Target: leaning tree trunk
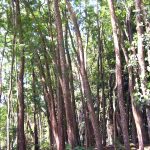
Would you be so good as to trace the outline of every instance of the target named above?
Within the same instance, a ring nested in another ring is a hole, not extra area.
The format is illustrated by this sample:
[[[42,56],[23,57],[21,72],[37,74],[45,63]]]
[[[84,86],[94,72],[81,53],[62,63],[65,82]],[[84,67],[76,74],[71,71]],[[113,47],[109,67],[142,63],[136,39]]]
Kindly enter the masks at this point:
[[[44,94],[46,102],[49,115],[49,117],[48,121],[50,121],[49,124],[51,126],[53,134],[56,144],[56,146],[58,150],[63,150],[61,149],[62,145],[60,143],[60,141],[58,133],[58,127],[56,115],[54,101],[54,97],[51,89],[53,88],[49,86],[52,86],[49,84],[47,84],[46,79],[45,71],[43,66],[42,65],[39,54],[37,52],[38,66],[39,70],[41,79],[41,82],[44,90]]]
[[[82,84],[83,82],[84,94],[86,101],[87,99],[87,104],[90,115],[91,122],[93,127],[94,133],[96,144],[96,148],[100,150],[102,149],[102,138],[100,132],[99,126],[98,123],[94,109],[93,101],[92,98],[91,91],[88,79],[86,69],[85,71],[84,56],[84,52],[81,36],[76,16],[72,9],[71,5],[68,0],[67,1],[67,6],[71,16],[71,18],[73,22],[75,28],[76,36],[78,46],[77,59],[78,57],[79,71],[81,76]]]
[[[72,103],[73,117],[74,121],[74,125],[76,136],[78,146],[80,143],[80,139],[78,126],[77,121],[76,108],[75,97],[74,90],[74,86],[73,79],[74,81],[73,75],[72,64],[71,57],[69,52],[68,43],[68,22],[66,22],[65,33],[65,47],[67,55],[68,66],[69,70],[69,75],[70,87],[70,91]]]
[[[115,12],[113,2],[113,0],[108,0],[109,9],[110,9],[111,20],[112,28],[113,32],[114,44],[116,59],[116,74],[117,90],[117,94],[119,102],[119,106],[121,118],[121,122],[122,128],[123,138],[125,146],[125,149],[128,150],[130,149],[129,140],[128,130],[127,125],[126,115],[124,103],[123,91],[122,74],[121,58],[120,54],[119,41],[117,34],[117,26]]]
[[[19,102],[18,109],[18,125],[17,130],[18,128],[18,134],[17,138],[18,142],[18,150],[25,150],[26,148],[25,140],[24,125],[24,108],[25,110],[24,101],[24,88],[23,84],[24,76],[24,69],[25,59],[24,52],[24,48],[21,47],[19,50],[20,54],[20,62],[18,78],[18,104]],[[17,27],[19,35],[19,44],[23,44],[23,35],[21,19],[20,11],[20,7],[19,0],[16,0],[16,17]]]
[[[70,94],[69,90],[68,73],[66,63],[65,53],[63,37],[62,23],[60,13],[59,7],[59,3],[58,0],[54,0],[54,5],[55,19],[57,30],[57,36],[58,44],[60,59],[61,71],[62,75],[61,80],[62,78],[61,83],[63,94],[65,106],[66,114],[67,127],[68,139],[69,143],[73,149],[76,145],[77,141],[76,142],[75,130],[73,124],[73,114]]]

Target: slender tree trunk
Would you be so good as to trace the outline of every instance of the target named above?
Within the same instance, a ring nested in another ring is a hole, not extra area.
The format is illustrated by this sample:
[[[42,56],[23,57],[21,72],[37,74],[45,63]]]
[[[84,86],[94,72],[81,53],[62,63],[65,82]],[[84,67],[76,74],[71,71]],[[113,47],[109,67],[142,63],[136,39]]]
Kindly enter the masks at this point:
[[[34,107],[34,150],[39,150],[39,145],[38,134],[37,121],[36,116],[37,118],[37,109],[36,94],[36,88],[35,83],[36,79],[35,81],[36,76],[35,75],[34,68],[33,66],[32,77],[32,87],[33,93]],[[34,66],[33,62],[32,65]]]
[[[117,87],[116,83],[117,84],[115,79],[115,84],[113,88],[113,125],[114,129],[113,136],[114,143],[115,143],[117,135],[117,131],[116,122],[116,91],[115,93],[116,89],[116,85]]]
[[[54,99],[51,89],[53,88],[49,87],[48,86],[46,80],[45,72],[43,67],[41,63],[39,54],[37,53],[38,62],[39,72],[40,70],[41,82],[42,83],[44,90],[44,94],[46,101],[49,114],[49,119],[52,129],[53,134],[55,139],[57,149],[60,150],[61,146],[58,133],[58,126],[56,118],[55,107],[53,99]]]
[[[50,150],[54,150],[54,148],[53,148],[56,143],[55,142],[55,141],[52,129],[52,124],[50,119],[50,115],[49,112],[48,107],[46,107],[47,111],[46,109],[47,115],[47,121],[49,128],[49,140],[50,146]],[[44,94],[44,99],[46,100],[46,98]],[[46,106],[47,104],[47,103],[45,100]],[[44,89],[43,92],[44,93]],[[41,139],[41,138],[40,137],[40,139]]]
[[[5,35],[5,40],[4,47],[0,55],[0,105],[2,102],[2,98],[1,100],[2,92],[2,73],[3,63],[4,51],[5,53],[6,40],[7,32]],[[1,150],[1,142],[0,143],[0,150]],[[1,137],[0,139],[1,140]]]
[[[141,113],[139,109],[136,105],[134,101],[133,95],[134,89],[134,85],[133,70],[132,66],[129,65],[128,67],[129,83],[129,89],[131,101],[132,112],[134,120],[132,118],[132,130],[134,130],[134,126],[136,126],[137,133],[139,145],[139,149],[144,149],[144,138],[142,133],[142,129],[143,123]],[[133,35],[132,37],[131,21],[131,8],[128,8],[127,12],[127,16],[126,23],[128,34],[127,36],[130,44],[132,43]],[[129,60],[128,55],[126,51],[123,42],[124,44],[124,39],[122,39],[121,44],[122,48],[125,58],[126,63],[129,64]],[[134,137],[137,136],[132,134],[132,138],[133,138],[135,144],[136,141]],[[134,122],[135,120],[135,124]],[[135,132],[134,134],[136,134]],[[133,48],[134,50],[134,47]]]
[[[147,94],[146,93],[146,78],[145,67],[144,54],[144,50],[143,39],[144,29],[142,24],[143,22],[143,15],[141,6],[142,2],[141,0],[135,0],[135,6],[137,11],[136,16],[137,27],[136,30],[137,28],[138,40],[138,60],[139,64],[140,74],[141,87],[143,95]]]
[[[133,95],[134,93],[133,94],[134,89],[133,80],[133,71],[132,66],[130,66],[128,67],[129,81],[129,90],[130,94],[131,102],[132,111],[135,122],[136,127],[137,131],[138,138],[139,144],[139,149],[142,150],[144,149],[144,143],[143,145],[144,138],[143,140],[142,130],[143,122],[141,116],[140,110],[139,109],[136,105],[134,101]],[[125,56],[126,63],[129,64],[129,61],[128,56],[124,47],[125,46],[122,46],[123,52]]]
[[[131,124],[131,135],[133,144],[136,145],[137,141],[137,132],[134,118],[133,113],[132,111],[132,115],[131,113],[132,117]]]
[[[70,88],[71,97],[72,103],[73,117],[74,121],[74,125],[76,136],[78,146],[80,143],[79,131],[77,122],[76,107],[75,99],[74,90],[74,85],[73,80],[74,80],[73,76],[72,65],[71,59],[68,47],[68,22],[66,23],[66,27],[65,42],[65,47],[67,55],[68,64],[69,72]]]
[[[4,40],[5,42],[4,41],[4,46],[0,55],[0,103],[3,103],[1,98],[2,94],[2,78],[3,66],[3,62],[5,50],[6,44],[7,32],[6,32]],[[11,138],[8,138],[9,136],[8,137],[9,133],[9,127],[8,129],[9,125],[10,118],[8,117],[10,114],[10,112],[8,116],[8,112],[10,111],[9,107],[9,103],[7,100],[7,140],[6,138],[7,142],[7,144],[6,142],[7,146],[10,150],[10,140],[9,139]],[[10,74],[10,79],[12,76],[12,74]],[[0,150],[1,148],[1,141],[0,143]],[[9,97],[9,94],[8,95]],[[8,99],[9,101],[9,98]],[[9,145],[8,143],[9,142]]]
[[[113,86],[114,82],[113,84],[113,78],[112,73],[109,78],[108,86],[109,88],[109,97],[108,95],[109,99],[108,114],[107,124],[107,128],[108,142],[109,145],[113,145],[114,144],[114,140],[113,133],[114,135],[115,126],[113,126],[113,112],[114,114],[113,105]]]
[[[102,126],[103,130],[102,131],[103,144],[105,147],[106,143],[106,116],[105,118],[106,112],[106,103],[105,99],[104,86],[104,74],[103,59],[103,42],[101,38],[100,31],[101,33],[101,29],[99,21],[98,14],[99,13],[97,12],[97,19],[98,33],[98,57],[99,55],[98,62],[99,60],[98,67],[99,65],[98,72],[100,74],[98,74],[100,77],[100,81],[99,83],[98,81],[99,85],[98,84],[99,88],[101,88],[101,94],[102,92],[101,96],[103,112],[102,115]],[[101,83],[101,87],[100,87],[100,83]],[[97,3],[97,7],[98,7],[98,5]],[[97,106],[100,107],[100,105]],[[97,9],[98,12],[98,10],[98,8]],[[99,111],[99,108],[98,109]],[[99,117],[99,114],[98,115]]]
[[[13,76],[14,62],[15,59],[14,52],[15,47],[13,46],[12,53],[12,59],[11,66],[10,77],[10,81],[8,94],[7,109],[7,150],[10,150],[10,128],[9,130],[10,126],[10,117],[11,109],[10,111],[11,106],[10,101],[11,103],[12,93],[12,88],[13,84],[12,86],[13,82],[12,77]],[[14,46],[16,44],[16,35],[14,35],[13,43]]]
[[[19,68],[18,83],[18,103],[19,101],[18,110],[19,108],[18,113],[18,150],[25,150],[26,148],[25,140],[24,125],[24,108],[25,110],[24,101],[24,82],[23,84],[24,78],[24,69],[25,59],[24,52],[24,48],[20,48],[19,51],[20,49],[20,64]],[[16,0],[16,14],[17,18],[16,16],[17,27],[19,35],[19,44],[23,44],[23,35],[21,19],[20,8],[19,0]]]
[[[61,82],[63,94],[65,106],[66,113],[67,127],[68,139],[69,143],[73,149],[75,147],[77,143],[75,134],[75,130],[73,124],[73,116],[71,100],[69,89],[69,84],[67,76],[68,76],[68,72],[66,64],[65,52],[63,40],[63,36],[62,23],[60,13],[59,7],[59,3],[58,0],[54,0],[54,7],[56,23],[57,31],[58,44],[60,59],[61,71],[62,75]]]
[[[71,16],[75,29],[77,42],[78,44],[78,52],[77,59],[78,57],[79,70],[80,72],[83,85],[85,98],[87,100],[87,104],[90,115],[90,117],[94,132],[96,144],[96,148],[100,150],[102,149],[102,140],[99,127],[98,122],[96,118],[96,114],[95,114],[93,102],[92,98],[91,91],[88,79],[86,69],[85,71],[84,56],[84,51],[82,43],[81,35],[79,29],[79,28],[75,14],[72,9],[71,5],[68,0],[67,3],[66,1],[67,5],[67,6]]]
[[[125,108],[124,101],[123,92],[122,75],[121,58],[120,54],[119,41],[117,34],[117,26],[115,13],[114,8],[113,2],[112,0],[108,0],[109,7],[111,16],[111,21],[113,32],[114,44],[116,59],[116,74],[117,90],[117,94],[119,103],[119,107],[121,116],[121,123],[123,136],[125,147],[126,150],[129,150],[130,148],[129,142],[129,138],[127,124]]]
[[[38,132],[37,123],[36,116],[36,112],[34,114],[34,150],[39,150],[39,146],[38,137]],[[35,110],[36,111],[36,107]]]
[[[142,91],[143,96],[146,96],[147,95],[146,82],[146,75],[145,62],[144,57],[145,59],[144,52],[143,37],[144,33],[144,29],[143,25],[144,21],[143,14],[144,16],[142,9],[142,0],[135,0],[135,7],[137,11],[136,14],[137,29],[138,41],[138,61],[139,65],[140,83],[142,84],[140,84]],[[147,120],[148,122],[148,126],[149,140],[150,138],[150,109],[148,106],[146,109]]]
[[[58,115],[58,122],[59,136],[62,147],[63,150],[65,147],[65,138],[64,133],[65,133],[64,129],[65,123],[65,115],[63,111],[65,111],[64,108],[63,96],[62,89],[59,78],[59,75],[61,75],[60,60],[59,54],[59,50],[57,47],[56,62],[55,60],[56,66],[56,73],[57,71],[56,76],[57,76],[56,78],[57,88],[56,92],[57,90],[57,101],[58,109],[57,107]]]

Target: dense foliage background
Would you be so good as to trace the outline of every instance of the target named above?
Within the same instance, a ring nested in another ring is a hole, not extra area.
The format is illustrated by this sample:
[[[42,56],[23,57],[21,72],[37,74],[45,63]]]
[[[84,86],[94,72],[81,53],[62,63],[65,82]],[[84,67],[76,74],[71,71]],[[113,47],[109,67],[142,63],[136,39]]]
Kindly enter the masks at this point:
[[[129,149],[129,145],[143,150],[145,145],[149,144],[150,138],[150,4],[149,0],[99,0],[95,1],[89,0],[62,1],[54,0],[1,0],[0,3],[0,103],[0,149],[39,150],[56,149],[60,150],[67,149],[94,149],[95,146],[98,149],[110,148],[123,149]]]

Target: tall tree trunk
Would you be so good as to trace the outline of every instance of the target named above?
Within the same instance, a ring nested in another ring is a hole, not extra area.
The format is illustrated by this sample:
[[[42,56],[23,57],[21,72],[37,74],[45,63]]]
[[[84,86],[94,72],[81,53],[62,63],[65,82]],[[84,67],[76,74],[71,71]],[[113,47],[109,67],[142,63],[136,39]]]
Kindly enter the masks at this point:
[[[71,98],[72,102],[72,107],[73,113],[74,125],[76,136],[78,146],[80,143],[79,131],[77,122],[76,107],[75,99],[74,90],[74,86],[73,79],[74,81],[73,75],[72,64],[70,55],[68,47],[68,22],[66,22],[66,26],[65,37],[65,48],[66,50],[68,63],[69,73],[70,89]]]
[[[99,13],[98,10],[98,0],[97,2],[97,18],[98,34],[98,62],[99,60],[98,64],[99,68],[98,66],[98,76],[100,76],[99,79],[101,81],[97,82],[99,83],[98,85],[100,89],[101,87],[101,96],[103,112],[102,115],[102,126],[103,130],[102,131],[103,144],[105,147],[106,143],[106,116],[105,118],[106,112],[106,107],[105,109],[106,105],[105,97],[104,88],[104,74],[103,59],[103,42],[101,38],[101,34],[100,33],[102,29],[102,24],[100,28],[100,26],[98,14]],[[98,105],[98,111],[100,106],[101,105]],[[100,88],[100,84],[101,82],[101,86]],[[99,99],[98,99],[98,101],[101,101]],[[101,102],[99,102],[97,102],[99,103]],[[99,117],[99,114],[98,115]]]
[[[36,106],[35,106],[34,119],[34,150],[39,150],[39,146],[38,137],[38,130],[37,126],[36,113]]]
[[[64,111],[64,107],[63,96],[61,84],[59,79],[59,75],[61,75],[60,59],[59,54],[59,50],[57,47],[56,58],[55,62],[56,64],[56,80],[57,88],[56,90],[57,94],[56,92],[57,98],[57,106],[58,116],[58,120],[59,136],[62,147],[63,150],[65,147],[65,138],[64,133],[65,133],[64,129],[65,123],[65,117],[66,117],[63,111]]]
[[[36,91],[35,80],[36,82],[35,77],[36,79],[34,68],[33,66],[32,75],[32,87],[33,93],[34,107],[34,150],[39,150],[39,145],[38,134],[37,121],[36,116],[37,118],[37,108],[36,95]],[[32,65],[34,66],[33,62]]]
[[[78,25],[76,16],[72,9],[71,5],[68,0],[67,1],[67,6],[69,11],[75,28],[76,36],[78,46],[78,50],[77,59],[78,57],[79,70],[81,75],[81,79],[83,84],[85,99],[87,100],[87,104],[90,115],[91,122],[93,127],[95,139],[96,141],[96,148],[100,150],[102,149],[102,140],[99,127],[98,122],[96,118],[96,114],[95,114],[93,102],[92,98],[91,91],[88,79],[86,69],[85,71],[84,56],[84,52],[81,36],[79,29],[79,27]]]
[[[108,84],[109,90],[109,97],[108,95],[109,99],[108,114],[107,124],[107,128],[108,142],[109,145],[113,145],[114,143],[115,138],[113,136],[115,130],[115,126],[113,124],[113,116],[114,112],[113,107],[113,87],[114,85],[112,73],[109,78]]]
[[[143,24],[144,22],[143,17],[142,4],[142,0],[135,0],[135,7],[137,11],[136,12],[136,18],[137,26],[136,30],[137,28],[138,42],[138,49],[137,47],[138,53],[138,61],[139,65],[140,83],[142,84],[140,84],[142,91],[143,96],[146,96],[147,95],[146,82],[146,70],[145,66],[144,47],[143,43],[144,37],[143,39],[144,32],[144,28]],[[149,138],[150,140],[150,108],[148,107],[146,107],[146,112],[148,124],[148,128]]]
[[[114,44],[116,59],[116,74],[117,90],[117,94],[119,103],[119,107],[121,116],[121,123],[123,136],[125,147],[126,150],[129,150],[130,149],[129,138],[127,124],[125,108],[124,101],[123,92],[122,71],[121,60],[119,44],[119,40],[117,34],[117,26],[115,12],[113,2],[112,0],[108,0],[109,7],[111,16],[111,20],[112,28],[113,32]]]
[[[19,101],[18,110],[19,108],[18,113],[18,134],[17,139],[18,137],[18,150],[25,150],[26,148],[25,140],[24,125],[24,108],[25,110],[24,101],[24,82],[23,84],[24,78],[24,68],[25,60],[24,51],[24,47],[20,47],[22,48],[19,48],[20,54],[20,62],[18,78],[18,103]],[[19,35],[19,44],[23,44],[23,33],[21,20],[20,7],[19,0],[16,0],[16,17],[17,27]]]
[[[14,52],[16,41],[16,35],[14,35],[13,42],[13,46],[14,44],[12,51],[12,60],[11,64],[10,77],[9,89],[8,94],[7,109],[7,150],[10,150],[10,129],[9,131],[10,127],[10,116],[11,110],[10,112],[11,105],[10,101],[11,103],[12,93],[12,88],[13,84],[12,86],[13,82],[12,78],[13,74],[14,64],[15,57]]]
[[[143,23],[142,25],[143,21],[143,15],[141,6],[142,2],[141,0],[135,0],[135,6],[137,11],[136,16],[137,27],[136,30],[137,28],[138,40],[138,58],[140,73],[140,77],[141,87],[143,95],[147,94],[146,93],[146,77],[145,68],[144,53],[143,37],[144,32]]]
[[[60,150],[61,150],[61,146],[58,134],[58,125],[57,123],[55,110],[54,99],[52,92],[50,89],[52,89],[51,87],[47,87],[51,85],[47,85],[45,73],[45,71],[41,63],[39,54],[37,53],[38,62],[39,72],[40,70],[41,82],[44,90],[44,94],[46,101],[49,115],[49,119],[50,123],[49,124],[51,125],[53,134],[55,139],[57,149]]]
[[[129,89],[131,102],[132,112],[134,120],[132,118],[132,130],[134,130],[134,126],[136,126],[137,133],[138,139],[139,145],[139,149],[144,149],[144,138],[142,132],[143,121],[142,118],[140,110],[134,101],[134,96],[133,98],[134,90],[134,85],[133,70],[132,66],[128,65],[129,63],[129,57],[125,49],[124,43],[124,39],[122,39],[121,44],[122,48],[125,58],[126,63],[128,66],[129,83]],[[127,30],[128,32],[127,36],[130,44],[132,44],[133,37],[132,33],[131,22],[131,8],[129,8],[125,11],[127,11],[126,24]],[[132,137],[134,141],[135,144],[136,141],[134,137],[137,135],[135,135],[136,133],[134,133],[134,136],[132,133]],[[134,47],[131,49],[135,49]]]
[[[7,32],[5,35],[5,40],[4,47],[0,55],[0,105],[2,102],[2,98],[1,100],[2,96],[2,73],[3,63],[4,51],[5,53],[6,40]],[[0,143],[0,150],[1,150],[1,142]],[[0,139],[1,140],[1,137]]]
[[[129,59],[123,43],[124,40],[122,38],[121,45],[122,49],[124,54],[126,63],[128,66],[129,83],[129,88],[131,103],[132,111],[136,127],[137,131],[138,138],[139,144],[139,149],[142,150],[144,149],[143,139],[142,130],[143,123],[141,113],[139,109],[136,105],[134,101],[134,96],[133,98],[134,91],[133,76],[133,70],[132,66],[128,65],[129,63]]]
[[[63,37],[62,23],[60,13],[59,7],[59,3],[58,0],[54,0],[54,4],[55,18],[56,22],[57,32],[58,45],[60,58],[61,72],[62,74],[61,83],[63,94],[65,106],[66,114],[67,127],[68,139],[69,143],[73,149],[75,147],[77,143],[75,135],[75,130],[73,124],[73,116],[71,100],[69,89],[69,84],[67,76],[68,76],[67,66],[66,62],[65,53]]]

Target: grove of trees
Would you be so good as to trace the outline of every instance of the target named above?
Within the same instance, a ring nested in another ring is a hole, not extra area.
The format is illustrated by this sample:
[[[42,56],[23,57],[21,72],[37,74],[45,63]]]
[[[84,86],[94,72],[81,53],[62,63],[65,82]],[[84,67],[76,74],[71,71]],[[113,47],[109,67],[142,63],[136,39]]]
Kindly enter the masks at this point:
[[[0,150],[102,150],[109,149],[124,150],[137,149],[142,150],[150,144],[150,0],[44,0],[1,0],[0,3]]]

